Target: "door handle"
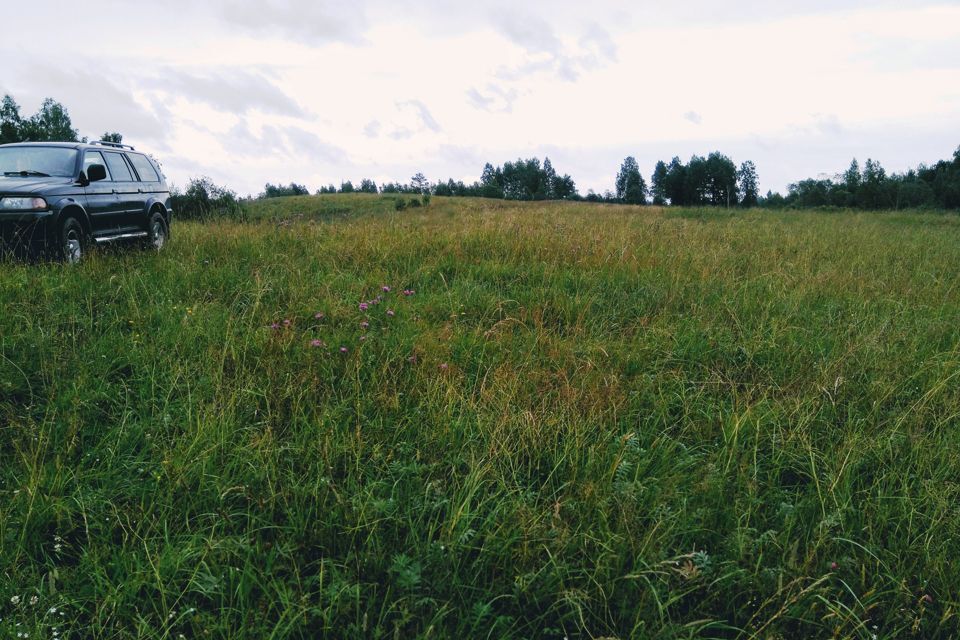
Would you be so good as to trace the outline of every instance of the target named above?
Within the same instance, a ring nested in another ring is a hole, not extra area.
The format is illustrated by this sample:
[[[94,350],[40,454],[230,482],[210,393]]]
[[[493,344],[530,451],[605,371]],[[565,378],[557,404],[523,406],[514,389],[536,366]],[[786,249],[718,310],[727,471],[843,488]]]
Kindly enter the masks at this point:
[[[142,188],[138,188],[138,193],[143,193],[143,189]]]
[[[112,192],[112,194],[116,194],[118,193],[116,189],[113,189]]]

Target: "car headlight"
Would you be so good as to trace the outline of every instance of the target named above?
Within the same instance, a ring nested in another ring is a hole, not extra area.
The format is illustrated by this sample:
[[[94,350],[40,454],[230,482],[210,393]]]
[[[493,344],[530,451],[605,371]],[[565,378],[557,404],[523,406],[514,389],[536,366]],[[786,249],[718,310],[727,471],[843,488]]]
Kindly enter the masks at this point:
[[[47,203],[43,198],[33,197],[5,197],[0,199],[0,210],[42,210],[47,208]]]

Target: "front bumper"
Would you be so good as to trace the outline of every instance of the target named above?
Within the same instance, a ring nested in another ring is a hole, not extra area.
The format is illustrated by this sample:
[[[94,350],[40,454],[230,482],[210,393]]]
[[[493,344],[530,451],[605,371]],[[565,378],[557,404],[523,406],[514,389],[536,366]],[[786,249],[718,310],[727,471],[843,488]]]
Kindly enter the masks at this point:
[[[0,211],[0,223],[13,222],[21,222],[21,223],[42,221],[53,216],[53,211],[45,210],[47,211]]]
[[[31,253],[45,250],[48,244],[50,227],[49,222],[52,218],[52,212],[0,212],[0,250],[5,252],[11,251],[16,254],[25,253]]]

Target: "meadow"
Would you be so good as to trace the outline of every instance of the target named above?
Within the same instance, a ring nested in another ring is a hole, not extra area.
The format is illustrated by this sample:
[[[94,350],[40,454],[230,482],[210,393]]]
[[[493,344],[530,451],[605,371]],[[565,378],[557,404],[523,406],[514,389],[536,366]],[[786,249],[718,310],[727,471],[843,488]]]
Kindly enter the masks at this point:
[[[281,198],[250,204],[246,221],[178,222],[164,252],[100,251],[78,266],[0,262],[0,637],[19,638],[952,638],[959,634],[957,586],[960,582],[960,217],[948,214],[734,211],[434,198],[429,206],[396,211],[390,198],[356,195]]]

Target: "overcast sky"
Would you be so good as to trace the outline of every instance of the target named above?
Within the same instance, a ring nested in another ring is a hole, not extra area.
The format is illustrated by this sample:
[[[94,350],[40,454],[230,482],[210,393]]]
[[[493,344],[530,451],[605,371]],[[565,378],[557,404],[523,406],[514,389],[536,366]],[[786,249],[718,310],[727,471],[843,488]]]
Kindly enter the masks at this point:
[[[207,175],[243,194],[260,192],[265,182],[300,182],[315,191],[320,185],[364,178],[406,181],[417,170],[431,178],[478,180],[484,163],[548,155],[559,172],[573,176],[581,193],[611,189],[622,158],[635,155],[647,180],[657,160],[721,150],[738,163],[749,158],[757,164],[762,190],[781,190],[797,179],[844,170],[853,156],[878,159],[889,172],[948,157],[960,143],[960,2],[782,1],[717,3],[705,0],[666,2],[501,1],[445,2],[264,0],[220,2],[47,1],[18,4],[0,40],[0,93],[11,93],[29,115],[47,95],[65,104],[82,136],[118,130],[127,142],[157,155],[171,181],[183,186],[190,176]]]

